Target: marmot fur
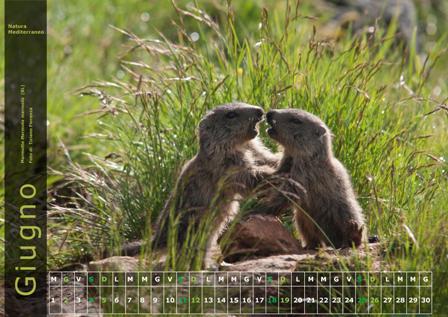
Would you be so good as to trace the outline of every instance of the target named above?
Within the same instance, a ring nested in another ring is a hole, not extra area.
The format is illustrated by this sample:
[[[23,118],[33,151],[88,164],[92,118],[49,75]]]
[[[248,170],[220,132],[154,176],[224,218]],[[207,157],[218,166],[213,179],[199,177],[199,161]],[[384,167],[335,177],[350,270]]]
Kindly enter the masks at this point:
[[[199,226],[204,217],[210,217],[212,232],[207,232],[208,240],[206,252],[215,241],[220,231],[236,214],[239,206],[238,201],[258,185],[261,180],[276,171],[271,166],[277,165],[277,160],[256,138],[258,131],[258,125],[264,114],[262,108],[242,103],[232,103],[216,107],[205,115],[199,125],[199,151],[193,158],[184,165],[178,178],[175,188],[157,221],[153,244],[154,248],[162,248],[167,246],[169,228],[176,228],[177,234],[176,242],[178,246],[182,246],[190,229],[192,234],[200,230]]]
[[[318,117],[302,110],[294,109],[285,109],[283,110],[272,110],[267,113],[267,120],[270,126],[268,130],[268,135],[282,145],[284,149],[283,157],[275,174],[279,176],[286,175],[285,188],[289,188],[293,192],[292,199],[273,189],[267,199],[263,199],[257,212],[277,214],[288,205],[295,211],[295,222],[306,248],[316,248],[321,245],[332,246],[336,248],[358,246],[365,240],[364,225],[365,221],[361,208],[356,199],[348,173],[340,161],[335,158],[332,151],[330,130]],[[257,213],[256,209],[251,213]]]

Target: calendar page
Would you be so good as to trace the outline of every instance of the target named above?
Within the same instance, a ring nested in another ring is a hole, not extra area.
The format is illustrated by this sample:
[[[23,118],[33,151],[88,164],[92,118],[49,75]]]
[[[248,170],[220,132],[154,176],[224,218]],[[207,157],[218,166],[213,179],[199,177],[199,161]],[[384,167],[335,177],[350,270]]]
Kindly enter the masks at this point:
[[[0,186],[0,272],[0,317],[188,316],[448,316],[448,0],[95,0],[5,0],[0,3],[1,28],[0,91],[0,170],[3,176]]]
[[[316,315],[329,314],[360,315],[364,314],[383,315],[427,315],[432,313],[432,272],[261,272],[67,272],[49,272],[49,315],[58,315],[62,313],[75,315],[92,313],[109,314],[177,314],[186,315],[193,314],[292,315]]]

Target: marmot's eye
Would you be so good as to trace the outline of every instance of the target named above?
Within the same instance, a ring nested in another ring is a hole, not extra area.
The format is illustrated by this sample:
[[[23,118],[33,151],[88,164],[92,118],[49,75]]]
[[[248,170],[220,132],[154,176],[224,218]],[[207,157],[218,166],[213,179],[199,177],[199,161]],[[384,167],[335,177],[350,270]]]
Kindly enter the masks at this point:
[[[227,118],[231,119],[237,117],[237,113],[235,111],[231,111],[227,113],[226,116]]]
[[[303,121],[297,118],[294,118],[290,119],[290,122],[296,124],[302,124],[303,122]]]

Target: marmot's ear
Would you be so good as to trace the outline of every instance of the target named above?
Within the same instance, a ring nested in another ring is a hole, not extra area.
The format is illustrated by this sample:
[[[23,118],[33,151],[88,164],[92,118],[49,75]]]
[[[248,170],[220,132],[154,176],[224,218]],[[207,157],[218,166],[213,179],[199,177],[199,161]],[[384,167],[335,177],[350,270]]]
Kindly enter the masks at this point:
[[[206,121],[203,119],[201,120],[200,121],[198,125],[198,128],[199,132],[207,127]]]
[[[327,129],[326,128],[322,126],[317,126],[319,127],[316,127],[315,131],[315,135],[318,137],[320,137],[324,135],[327,131]]]

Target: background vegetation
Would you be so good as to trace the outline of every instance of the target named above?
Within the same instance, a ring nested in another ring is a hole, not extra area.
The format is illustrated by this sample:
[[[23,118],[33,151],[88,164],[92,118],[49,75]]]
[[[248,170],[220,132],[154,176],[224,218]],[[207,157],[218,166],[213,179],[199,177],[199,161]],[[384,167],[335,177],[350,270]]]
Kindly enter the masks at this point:
[[[117,253],[123,242],[151,236],[151,226],[171,190],[179,169],[197,150],[196,126],[202,115],[215,105],[237,100],[259,105],[266,109],[292,106],[305,109],[323,118],[334,133],[334,153],[348,168],[368,220],[369,234],[377,234],[386,247],[385,261],[390,269],[446,271],[448,263],[448,187],[447,168],[448,150],[447,95],[447,33],[442,10],[435,10],[419,1],[419,24],[423,38],[423,52],[417,53],[412,44],[405,54],[393,42],[393,27],[388,30],[377,29],[370,37],[353,38],[348,31],[338,42],[319,41],[317,29],[332,15],[314,2],[304,2],[296,8],[296,2],[255,0],[230,3],[214,1],[177,1],[177,7],[167,1],[49,1],[48,96],[50,191],[49,267],[56,268],[75,262],[100,257],[104,249]],[[442,286],[447,277],[441,274],[437,276]],[[271,147],[276,146],[262,133],[263,138]],[[173,265],[179,268],[186,264],[174,261]]]

